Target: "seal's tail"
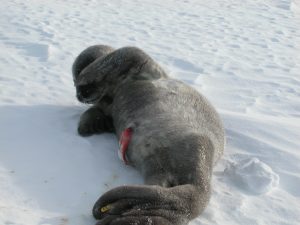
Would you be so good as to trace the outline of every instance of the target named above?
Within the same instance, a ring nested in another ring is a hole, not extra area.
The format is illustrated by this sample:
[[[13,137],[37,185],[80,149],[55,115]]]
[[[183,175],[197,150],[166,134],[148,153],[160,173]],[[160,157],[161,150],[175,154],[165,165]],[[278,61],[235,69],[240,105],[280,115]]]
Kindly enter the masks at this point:
[[[205,185],[197,186],[189,184],[188,184],[167,188],[154,185],[128,186],[123,186],[115,188],[105,193],[96,203],[93,209],[93,214],[96,219],[100,220],[96,225],[129,225],[133,224],[140,225],[181,225],[186,224],[201,213],[207,204],[209,199],[209,185]]]

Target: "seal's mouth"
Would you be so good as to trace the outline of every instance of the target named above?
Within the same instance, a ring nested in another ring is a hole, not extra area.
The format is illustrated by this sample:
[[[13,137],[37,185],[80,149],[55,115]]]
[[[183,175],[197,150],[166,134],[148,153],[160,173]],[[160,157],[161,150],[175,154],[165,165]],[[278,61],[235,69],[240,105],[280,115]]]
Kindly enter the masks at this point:
[[[98,97],[87,99],[80,97],[82,96],[77,96],[78,100],[83,103],[88,104],[92,104],[96,102],[101,98],[99,97]]]

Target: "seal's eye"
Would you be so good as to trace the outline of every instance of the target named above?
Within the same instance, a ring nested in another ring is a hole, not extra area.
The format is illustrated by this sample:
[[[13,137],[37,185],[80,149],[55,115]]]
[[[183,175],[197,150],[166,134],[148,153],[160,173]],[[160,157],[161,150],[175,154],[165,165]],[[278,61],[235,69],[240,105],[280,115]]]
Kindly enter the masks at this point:
[[[86,84],[88,85],[83,85],[77,86],[77,95],[82,97],[83,98],[89,98],[96,90],[96,85],[94,84]]]

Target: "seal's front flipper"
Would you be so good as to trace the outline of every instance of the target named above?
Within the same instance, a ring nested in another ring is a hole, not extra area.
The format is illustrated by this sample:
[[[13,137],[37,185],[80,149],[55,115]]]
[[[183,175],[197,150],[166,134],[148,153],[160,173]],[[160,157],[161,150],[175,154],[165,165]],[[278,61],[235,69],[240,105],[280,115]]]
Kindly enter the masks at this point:
[[[114,132],[113,120],[110,116],[106,116],[102,110],[98,107],[92,107],[85,112],[81,115],[80,120],[78,127],[78,133],[82,136],[89,136],[93,134],[101,133],[106,132]]]

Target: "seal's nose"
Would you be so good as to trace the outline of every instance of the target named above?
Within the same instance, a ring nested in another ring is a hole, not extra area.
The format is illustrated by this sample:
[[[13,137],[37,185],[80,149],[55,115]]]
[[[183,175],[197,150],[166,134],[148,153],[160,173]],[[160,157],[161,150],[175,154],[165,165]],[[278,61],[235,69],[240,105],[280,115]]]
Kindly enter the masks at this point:
[[[79,101],[82,101],[83,99],[80,93],[77,92],[76,96]]]
[[[78,96],[79,94],[81,98],[88,98],[92,95],[95,90],[95,88],[93,84],[89,84],[91,85],[83,85],[79,86],[76,88],[77,94]]]

